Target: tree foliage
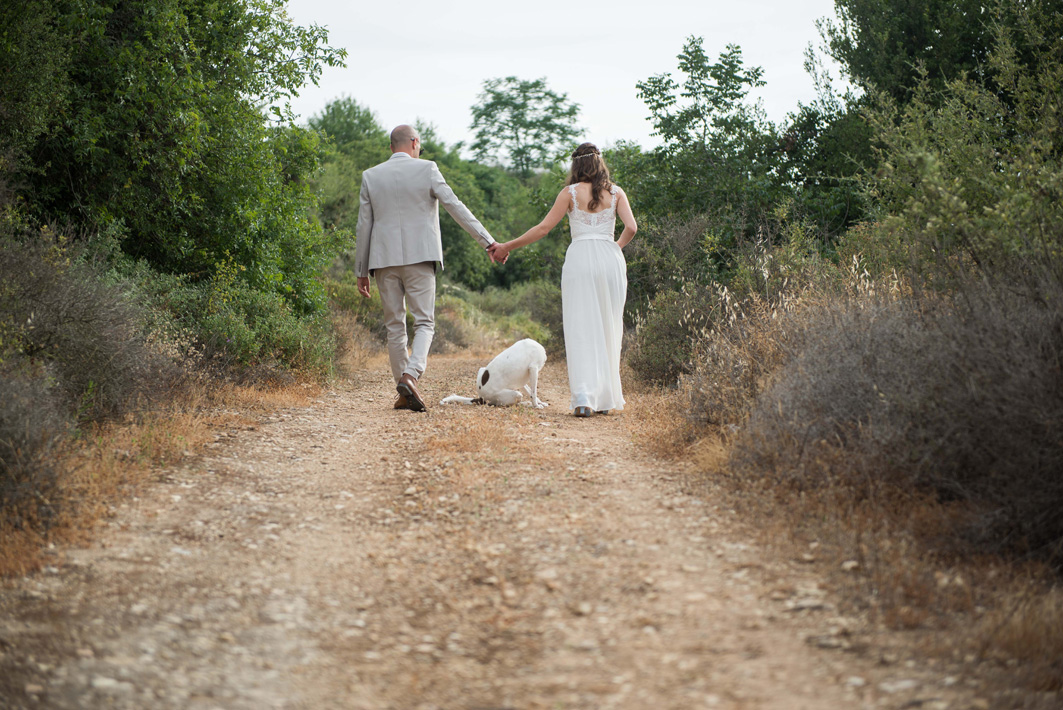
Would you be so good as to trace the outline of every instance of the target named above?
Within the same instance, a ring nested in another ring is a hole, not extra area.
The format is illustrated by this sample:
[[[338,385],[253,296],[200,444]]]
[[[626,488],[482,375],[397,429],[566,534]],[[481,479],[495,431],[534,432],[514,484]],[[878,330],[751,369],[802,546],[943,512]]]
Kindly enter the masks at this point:
[[[318,114],[308,119],[309,126],[320,133],[330,142],[330,152],[324,162],[322,171],[316,182],[321,197],[319,216],[326,227],[342,229],[353,235],[356,226],[362,171],[387,159],[390,153],[388,134],[371,110],[348,96],[331,102]]]
[[[896,100],[903,102],[911,98],[913,89],[924,77],[939,89],[946,81],[958,78],[964,72],[976,71],[984,62],[989,46],[989,33],[986,26],[989,7],[985,0],[896,0],[886,6],[879,0],[835,0],[838,21],[824,20],[819,25],[829,54],[844,67],[854,83],[865,90],[874,88],[889,94]]]
[[[568,99],[566,94],[559,94],[549,89],[544,79],[528,81],[510,77],[485,80],[477,104],[472,109],[473,120],[471,127],[476,137],[471,148],[479,161],[495,160],[506,165],[523,177],[530,176],[533,169],[549,165],[560,153],[570,147],[578,134],[576,124],[579,106]]]
[[[988,274],[1027,271],[1044,256],[1058,270],[1063,246],[1063,108],[1059,100],[1063,92],[1063,16],[1052,3],[1033,0],[1017,13],[1005,5],[995,8],[988,24],[992,40],[983,71],[947,82],[940,91],[934,78],[923,71],[905,104],[885,92],[876,95],[869,116],[879,148],[881,168],[867,183],[877,208],[878,226],[863,234],[855,232],[852,247],[875,255],[877,265],[905,264],[912,255],[923,268],[948,272],[958,265],[973,265]]]
[[[674,213],[700,211],[729,214],[738,223],[746,216],[760,211],[773,200],[774,187],[773,164],[777,141],[774,130],[759,104],[748,101],[749,91],[763,84],[761,67],[745,67],[740,47],[729,45],[714,64],[704,53],[702,38],[689,37],[678,57],[680,70],[685,77],[679,82],[667,72],[637,83],[638,95],[646,104],[657,136],[661,137],[662,143],[650,164],[642,166],[647,173],[648,197],[659,211]]]
[[[324,66],[339,64],[346,53],[327,46],[324,28],[294,26],[285,13],[283,0],[69,0],[35,7],[38,20],[23,20],[36,32],[46,57],[67,56],[46,73],[53,79],[47,100],[25,100],[36,116],[23,122],[40,128],[19,133],[33,164],[22,163],[14,179],[23,186],[29,210],[41,219],[60,219],[114,236],[128,256],[145,260],[164,271],[210,277],[221,263],[234,261],[249,286],[282,294],[301,310],[314,310],[323,300],[313,280],[331,246],[328,237],[308,215],[315,200],[305,179],[316,171],[321,156],[317,133],[293,126],[289,100],[305,82],[316,80]],[[21,76],[3,77],[4,93],[26,93]]]

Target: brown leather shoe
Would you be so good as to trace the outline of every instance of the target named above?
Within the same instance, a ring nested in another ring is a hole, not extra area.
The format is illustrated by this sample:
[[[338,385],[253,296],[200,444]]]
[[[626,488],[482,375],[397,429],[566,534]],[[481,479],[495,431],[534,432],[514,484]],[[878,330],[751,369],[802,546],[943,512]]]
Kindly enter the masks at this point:
[[[407,397],[400,394],[395,401],[393,408],[399,410],[409,409],[409,402]]]
[[[422,412],[426,410],[424,402],[416,386],[416,379],[408,374],[403,374],[400,379],[396,387],[398,394],[405,397],[407,401],[408,408],[414,411]]]

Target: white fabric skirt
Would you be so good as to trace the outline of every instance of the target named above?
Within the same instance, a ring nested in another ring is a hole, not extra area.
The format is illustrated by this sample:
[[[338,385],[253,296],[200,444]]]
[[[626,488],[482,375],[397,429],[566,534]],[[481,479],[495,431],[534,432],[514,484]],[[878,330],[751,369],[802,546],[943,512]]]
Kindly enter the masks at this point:
[[[620,362],[623,331],[623,315],[627,287],[626,264],[621,248],[610,237],[602,238],[576,238],[568,248],[562,272],[563,324],[572,407],[588,406],[597,411],[622,410],[625,402],[620,381]]]

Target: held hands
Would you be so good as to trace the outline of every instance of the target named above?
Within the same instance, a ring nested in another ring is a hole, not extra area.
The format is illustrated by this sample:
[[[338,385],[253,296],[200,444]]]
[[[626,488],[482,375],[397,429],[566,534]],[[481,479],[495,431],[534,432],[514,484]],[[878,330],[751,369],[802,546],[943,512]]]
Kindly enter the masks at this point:
[[[508,259],[510,250],[503,244],[496,242],[487,248],[487,250],[493,262],[500,264],[505,264]]]

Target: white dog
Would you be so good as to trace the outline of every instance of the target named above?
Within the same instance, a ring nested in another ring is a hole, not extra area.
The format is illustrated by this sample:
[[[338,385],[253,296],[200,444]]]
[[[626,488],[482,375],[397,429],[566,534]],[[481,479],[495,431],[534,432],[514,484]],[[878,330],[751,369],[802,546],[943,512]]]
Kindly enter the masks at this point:
[[[532,404],[535,408],[542,408],[549,405],[537,397],[537,384],[539,372],[545,364],[547,357],[545,350],[541,344],[531,339],[523,339],[512,345],[497,356],[485,367],[480,369],[477,376],[477,389],[479,397],[475,399],[456,395],[450,395],[442,400],[441,404],[457,403],[466,404],[489,404],[497,406],[509,406],[519,403],[523,398],[521,388],[531,396]]]

